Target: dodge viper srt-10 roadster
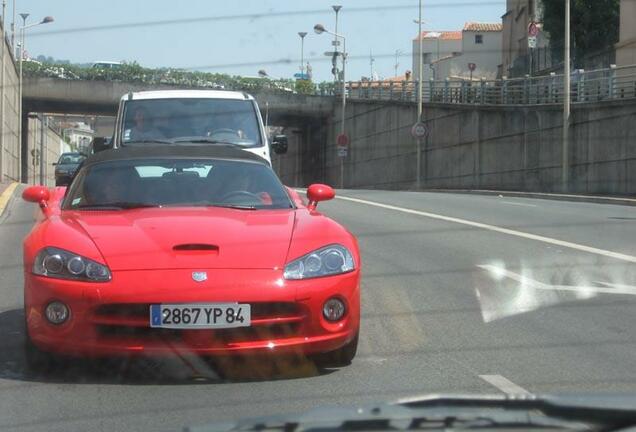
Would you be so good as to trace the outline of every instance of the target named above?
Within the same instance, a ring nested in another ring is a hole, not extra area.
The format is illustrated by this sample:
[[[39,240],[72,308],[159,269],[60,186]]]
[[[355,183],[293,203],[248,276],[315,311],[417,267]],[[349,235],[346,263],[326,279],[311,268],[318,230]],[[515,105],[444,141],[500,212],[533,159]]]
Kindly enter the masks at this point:
[[[317,203],[335,197],[332,187],[315,183],[308,188],[306,202],[295,190],[285,187],[265,160],[232,146],[148,145],[100,152],[86,159],[68,187],[31,186],[23,191],[23,199],[39,204],[37,221],[24,242],[24,301],[26,325],[25,355],[31,368],[61,357],[168,356],[177,352],[205,356],[297,354],[322,359],[339,366],[349,364],[357,351],[360,315],[360,256],[356,239],[345,228],[317,211]]]

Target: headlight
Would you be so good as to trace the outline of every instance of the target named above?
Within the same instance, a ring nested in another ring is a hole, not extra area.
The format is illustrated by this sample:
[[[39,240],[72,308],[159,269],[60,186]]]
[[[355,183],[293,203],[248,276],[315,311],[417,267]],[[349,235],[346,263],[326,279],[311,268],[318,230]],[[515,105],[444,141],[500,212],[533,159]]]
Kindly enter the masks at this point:
[[[284,278],[290,280],[305,279],[340,274],[354,270],[355,267],[353,258],[350,252],[344,247],[340,245],[329,245],[305,255],[287,264],[284,271]]]
[[[36,257],[32,270],[34,274],[48,277],[66,279],[99,282],[109,281],[111,278],[110,270],[106,266],[84,257],[61,249],[48,247],[41,250]]]

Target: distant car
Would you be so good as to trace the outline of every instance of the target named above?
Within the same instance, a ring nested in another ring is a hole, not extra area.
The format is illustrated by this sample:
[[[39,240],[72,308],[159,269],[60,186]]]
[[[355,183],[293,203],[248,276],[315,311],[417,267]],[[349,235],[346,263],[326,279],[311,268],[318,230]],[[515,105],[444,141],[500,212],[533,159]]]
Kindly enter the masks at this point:
[[[158,143],[181,145],[189,144],[233,146],[255,154],[267,160],[271,164],[269,140],[264,126],[259,108],[254,97],[244,92],[217,90],[162,90],[154,91],[131,92],[121,97],[112,143],[113,149]],[[271,149],[278,154],[287,152],[287,137],[278,134],[271,142]]]
[[[68,185],[73,177],[77,169],[81,163],[86,157],[83,153],[72,152],[70,153],[63,153],[56,163],[52,163],[55,167],[55,182],[56,186],[61,186]]]
[[[360,256],[356,238],[343,227],[316,210],[318,202],[334,198],[334,191],[328,185],[312,184],[308,190],[306,206],[295,191],[284,187],[265,159],[231,146],[153,146],[103,151],[87,158],[65,194],[61,190],[35,186],[25,189],[23,199],[40,204],[42,216],[24,242],[26,360],[34,368],[54,363],[57,355],[96,356],[146,355],[163,356],[188,354],[206,356],[303,354],[335,367],[349,364],[356,353],[360,318]]]
[[[110,61],[97,61],[93,63],[91,67],[97,69],[117,69],[122,67],[123,63],[122,62]]]

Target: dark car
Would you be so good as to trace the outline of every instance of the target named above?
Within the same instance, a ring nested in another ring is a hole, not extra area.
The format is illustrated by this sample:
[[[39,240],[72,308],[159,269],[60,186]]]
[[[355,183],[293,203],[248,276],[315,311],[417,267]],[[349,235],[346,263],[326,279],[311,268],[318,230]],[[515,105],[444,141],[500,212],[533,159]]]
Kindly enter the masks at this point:
[[[55,171],[55,182],[56,186],[68,185],[73,177],[79,166],[86,157],[83,153],[72,152],[74,153],[63,153],[57,162],[52,164],[56,166]]]

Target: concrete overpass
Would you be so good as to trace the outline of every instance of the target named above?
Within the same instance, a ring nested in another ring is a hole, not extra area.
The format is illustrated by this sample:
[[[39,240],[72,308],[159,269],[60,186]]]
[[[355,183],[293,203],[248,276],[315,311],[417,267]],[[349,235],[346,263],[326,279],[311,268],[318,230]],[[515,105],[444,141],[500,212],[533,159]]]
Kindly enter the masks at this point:
[[[70,80],[54,78],[26,77],[23,83],[23,100],[24,112],[41,112],[67,114],[115,115],[121,96],[131,91],[136,91],[170,89],[184,89],[184,87],[147,85],[138,83],[107,81]],[[334,108],[334,98],[326,96],[312,96],[289,93],[276,93],[269,91],[248,92],[255,97],[264,115],[265,106],[269,106],[270,125],[302,127],[306,122],[331,116]]]
[[[300,176],[316,181],[324,178],[326,167],[325,163],[328,132],[337,102],[334,97],[306,95],[266,91],[248,92],[256,98],[264,119],[266,107],[268,111],[269,125],[283,127],[289,138],[290,153],[276,162],[280,170],[286,170],[288,175],[296,179]],[[23,87],[23,128],[26,128],[28,112],[115,116],[121,96],[131,91],[183,89],[188,87],[147,85],[138,83],[106,81],[70,80],[54,78],[25,77]],[[28,159],[25,153],[28,147],[25,134],[22,141],[23,165],[23,172],[27,172],[24,165]],[[311,158],[301,161],[301,155],[312,154]],[[283,158],[285,162],[281,164]]]

